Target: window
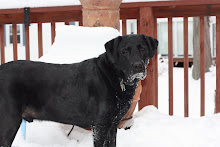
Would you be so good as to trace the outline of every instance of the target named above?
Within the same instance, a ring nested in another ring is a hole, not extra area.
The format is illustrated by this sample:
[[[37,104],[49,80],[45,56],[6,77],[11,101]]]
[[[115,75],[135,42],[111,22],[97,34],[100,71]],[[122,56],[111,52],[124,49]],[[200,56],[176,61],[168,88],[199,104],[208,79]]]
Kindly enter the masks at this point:
[[[160,25],[159,26],[158,29],[159,27],[158,35],[159,45],[158,50],[159,48],[159,53],[163,55],[163,56],[167,56],[168,54],[168,26],[167,22],[162,22],[158,24]]]
[[[13,44],[13,36],[12,25],[10,25],[9,28],[9,38],[10,36],[9,40],[10,38],[9,43],[12,44]],[[20,43],[21,41],[21,37],[20,39],[21,34],[20,29],[20,25],[17,25],[17,43]]]
[[[134,34],[134,25],[133,21],[130,25],[132,26],[130,26],[131,28],[131,34]]]
[[[212,53],[215,58],[216,55],[216,24],[213,24],[213,53]]]
[[[174,18],[173,21],[173,53],[174,57],[182,57],[184,54],[184,40],[183,23],[183,19],[181,18]],[[163,56],[168,56],[168,24],[167,19],[158,19],[157,27],[158,29],[158,34],[159,45],[158,49],[160,54]],[[188,55],[191,56],[193,55],[193,25],[192,18],[190,18],[188,24]]]

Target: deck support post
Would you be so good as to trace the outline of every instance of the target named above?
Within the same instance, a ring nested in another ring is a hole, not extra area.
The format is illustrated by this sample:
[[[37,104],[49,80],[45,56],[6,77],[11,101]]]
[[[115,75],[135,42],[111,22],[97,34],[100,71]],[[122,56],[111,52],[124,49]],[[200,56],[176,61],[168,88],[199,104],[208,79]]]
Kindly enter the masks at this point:
[[[92,27],[102,27],[100,26],[112,27],[116,29],[120,30],[120,25],[119,20],[120,18],[119,7],[122,1],[123,0],[110,0],[112,1],[106,0],[101,0],[103,1],[97,0],[80,0],[81,3],[83,7],[82,12],[83,10],[83,26]]]
[[[155,55],[150,61],[147,68],[147,77],[141,82],[142,84],[142,92],[140,97],[139,106],[139,110],[148,105],[153,105],[156,107],[158,107],[157,94],[157,85],[156,81],[157,82],[156,78],[158,78],[157,73],[157,55]],[[156,24],[157,26],[154,16],[153,9],[150,7],[141,7],[140,10],[140,27],[139,25],[140,30],[140,34],[144,34],[148,36],[150,36],[156,38],[156,33],[155,35],[156,29]]]

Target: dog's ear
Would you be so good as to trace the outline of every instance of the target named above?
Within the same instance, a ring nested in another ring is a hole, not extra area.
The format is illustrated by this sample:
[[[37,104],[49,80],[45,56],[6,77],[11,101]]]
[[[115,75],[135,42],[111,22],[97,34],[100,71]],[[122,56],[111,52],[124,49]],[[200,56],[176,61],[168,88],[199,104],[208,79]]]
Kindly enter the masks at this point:
[[[115,63],[115,59],[116,59],[118,55],[117,54],[118,46],[120,42],[122,39],[122,37],[120,36],[117,37],[111,40],[106,43],[105,42],[105,47],[107,55],[107,57],[111,63]]]
[[[158,45],[158,40],[154,38],[147,36],[143,34],[141,34],[142,38],[146,41],[146,43],[148,46],[150,50],[150,55],[149,53],[150,57],[151,58],[152,58],[156,52]]]

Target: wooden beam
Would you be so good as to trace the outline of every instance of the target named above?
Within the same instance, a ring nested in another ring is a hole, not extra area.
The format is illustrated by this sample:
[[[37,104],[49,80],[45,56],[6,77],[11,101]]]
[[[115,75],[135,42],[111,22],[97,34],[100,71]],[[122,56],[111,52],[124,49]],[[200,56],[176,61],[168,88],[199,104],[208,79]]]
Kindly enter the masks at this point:
[[[17,55],[18,57],[17,52],[17,24],[13,24],[12,26],[13,30],[13,53],[14,61],[17,60]]]
[[[74,5],[70,6],[61,6],[47,7],[32,8],[30,8],[30,12],[32,13],[45,12],[54,12],[69,11],[80,11],[82,10],[82,6],[80,5]]]
[[[137,34],[140,34],[140,19],[137,19]]]
[[[123,19],[122,22],[122,35],[127,35],[127,26],[126,19]]]
[[[188,109],[188,67],[189,63],[188,56],[188,17],[184,17],[184,116],[187,117],[189,116]]]
[[[54,12],[44,12],[30,13],[30,23],[42,23],[59,22],[68,22],[77,21],[81,21],[82,17],[82,11],[56,11]],[[24,23],[24,16],[23,12],[22,14],[18,13],[20,14],[4,14],[0,15],[0,24],[3,23],[8,24],[10,24],[17,23],[15,24]]]
[[[204,46],[205,42],[205,38],[204,17],[200,17],[200,72],[201,88],[201,116],[204,116],[205,114],[205,44]]]
[[[31,8],[30,7],[30,12],[32,13],[47,12],[53,12],[68,11],[80,11],[82,10],[82,6],[80,5],[74,5],[70,6],[59,6],[47,7]],[[0,14],[19,14],[17,13],[23,14],[24,12],[24,8],[17,8],[19,9],[15,8],[17,9],[0,9]]]
[[[53,44],[55,40],[55,29],[56,25],[55,27],[55,22],[52,22],[51,25],[51,44]]]
[[[1,54],[1,64],[4,64],[5,62],[5,46],[4,33],[4,24],[0,24],[0,40]]]
[[[215,1],[216,3],[209,2],[205,2],[201,3],[197,1],[197,3],[193,3],[193,5],[190,5],[190,1],[185,2],[167,1],[165,2],[153,2],[154,5],[151,5],[152,2],[132,3],[128,3],[129,7],[127,7],[125,3],[121,4],[120,15],[120,19],[139,19],[140,15],[139,14],[139,7],[144,7],[142,6],[147,5],[151,6],[154,12],[155,17],[159,18],[168,17],[182,17],[186,16],[190,17],[195,16],[210,16],[220,15],[220,3]],[[69,6],[65,6],[63,7],[56,7],[34,8],[30,8],[31,17],[30,20],[31,23],[35,23],[42,22],[40,23],[53,22],[62,22],[81,21],[82,19],[82,15],[81,6],[73,7],[73,8]],[[24,18],[23,9],[3,9],[5,10],[0,10],[0,23],[5,24],[19,23],[23,23],[24,22]],[[172,3],[175,6],[171,7]]]
[[[30,60],[30,50],[29,37],[29,26],[27,25],[25,25],[25,42],[26,56],[26,60]]]
[[[79,26],[83,26],[83,21],[79,21]]]
[[[220,15],[216,17],[216,113],[219,113],[220,111]]]
[[[155,69],[154,68],[155,72],[155,105],[158,109],[158,58],[157,54],[158,56],[158,51],[157,49],[156,53],[153,58],[154,58],[155,63],[154,67]],[[154,18],[154,36],[152,37],[157,38],[158,37],[157,34],[157,18]]]
[[[169,7],[171,6],[163,7],[155,7],[154,9],[155,15],[157,18],[174,17],[183,17],[187,16],[190,17],[207,16],[212,16],[219,15],[220,13],[220,5],[199,5],[195,6],[181,6]]]
[[[184,63],[184,58],[182,57],[176,57],[178,58],[173,58],[173,63],[180,62]],[[188,62],[193,62],[193,58],[191,56],[189,59],[188,57]]]
[[[140,13],[139,12],[139,8],[131,8],[123,9],[124,8],[120,9],[120,19],[139,19]]]
[[[169,68],[169,115],[173,115],[173,38],[172,23],[172,17],[169,17],[168,20],[168,60],[169,64],[168,62],[169,66],[168,64]]]
[[[156,80],[155,73],[155,58],[152,58],[149,63],[148,65],[147,72],[147,77],[141,82],[142,84],[142,92],[140,97],[139,106],[139,110],[148,105],[152,105],[156,106],[155,93],[155,84]],[[141,34],[145,34],[149,36],[154,36],[155,31],[153,30],[155,29],[153,9],[148,7],[144,7],[140,8],[140,32]]]
[[[42,32],[42,23],[38,23],[38,47],[39,51],[38,49],[39,53],[39,59],[42,55],[43,57],[43,45]]]

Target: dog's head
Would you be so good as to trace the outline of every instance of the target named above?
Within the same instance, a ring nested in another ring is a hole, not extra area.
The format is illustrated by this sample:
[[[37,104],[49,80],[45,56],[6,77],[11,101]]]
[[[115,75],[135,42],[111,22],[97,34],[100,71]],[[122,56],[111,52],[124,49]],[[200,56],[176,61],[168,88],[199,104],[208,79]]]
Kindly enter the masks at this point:
[[[142,34],[140,35],[132,35],[120,36],[116,38],[111,40],[105,44],[106,51],[108,60],[112,63],[115,68],[121,72],[123,82],[127,85],[133,85],[134,83],[144,79],[146,76],[146,68],[150,58],[152,58],[156,52],[158,44],[157,40],[151,37]]]

